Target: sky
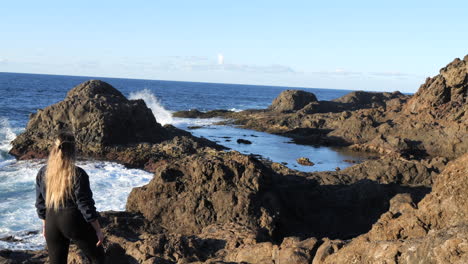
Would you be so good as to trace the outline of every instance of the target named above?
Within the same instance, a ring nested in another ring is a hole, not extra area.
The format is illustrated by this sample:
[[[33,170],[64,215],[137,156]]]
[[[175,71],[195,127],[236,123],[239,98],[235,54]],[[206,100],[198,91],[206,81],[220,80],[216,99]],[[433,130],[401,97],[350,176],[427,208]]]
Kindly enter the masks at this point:
[[[269,85],[361,90],[415,92],[427,77],[436,75],[440,69],[457,57],[462,58],[468,53],[468,1],[408,1],[333,1],[280,1],[244,0],[134,1],[50,1],[23,0],[19,1],[3,1],[0,7],[0,72],[16,72],[147,79]]]

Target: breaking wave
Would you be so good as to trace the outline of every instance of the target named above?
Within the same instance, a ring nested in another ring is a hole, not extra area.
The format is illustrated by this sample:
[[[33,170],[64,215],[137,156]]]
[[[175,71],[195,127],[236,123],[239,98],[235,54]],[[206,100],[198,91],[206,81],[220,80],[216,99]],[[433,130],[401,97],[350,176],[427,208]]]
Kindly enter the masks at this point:
[[[159,100],[150,90],[146,89],[139,91],[130,93],[129,98],[133,100],[138,99],[143,99],[148,107],[152,110],[153,114],[158,122],[163,125],[168,124],[172,124],[173,120],[172,115],[172,113],[164,108]]]

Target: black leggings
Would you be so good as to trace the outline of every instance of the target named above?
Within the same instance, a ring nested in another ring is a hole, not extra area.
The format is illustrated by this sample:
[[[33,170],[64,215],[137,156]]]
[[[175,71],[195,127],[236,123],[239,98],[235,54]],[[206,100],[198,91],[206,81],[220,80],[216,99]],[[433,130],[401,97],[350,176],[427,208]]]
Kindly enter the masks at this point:
[[[100,264],[104,262],[105,257],[102,245],[95,247],[98,240],[94,228],[88,223],[84,219],[80,212],[77,208],[66,208],[55,211],[53,210],[47,210],[45,226],[45,235],[49,256],[49,260],[51,264],[66,264],[68,255],[70,240],[72,240],[79,247],[92,263]]]

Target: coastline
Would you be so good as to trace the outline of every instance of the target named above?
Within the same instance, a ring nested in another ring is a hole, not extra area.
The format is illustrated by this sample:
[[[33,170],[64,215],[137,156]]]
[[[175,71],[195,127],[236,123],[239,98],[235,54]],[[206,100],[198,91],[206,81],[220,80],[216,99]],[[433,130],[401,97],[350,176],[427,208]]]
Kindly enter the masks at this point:
[[[378,157],[342,170],[319,172],[301,172],[290,169],[279,163],[270,162],[234,151],[228,151],[214,142],[200,138],[169,125],[160,126],[141,100],[128,100],[114,88],[100,81],[90,81],[75,87],[63,101],[42,110],[31,117],[27,130],[13,141],[12,154],[21,159],[44,157],[48,144],[43,132],[53,129],[60,122],[76,127],[85,125],[90,112],[77,111],[83,103],[76,98],[91,104],[103,103],[106,107],[97,111],[103,114],[139,111],[139,124],[131,123],[132,116],[113,114],[120,122],[93,124],[81,137],[82,155],[93,158],[101,158],[154,172],[154,177],[147,185],[132,189],[124,212],[107,212],[103,214],[104,229],[109,239],[108,252],[115,263],[135,261],[178,263],[219,263],[234,262],[265,263],[293,260],[298,263],[344,263],[352,260],[367,261],[433,261],[432,256],[463,262],[468,253],[463,247],[468,241],[467,172],[467,97],[468,55],[463,60],[457,59],[442,69],[440,75],[428,79],[412,97],[397,93],[353,93],[333,101],[319,101],[311,95],[304,101],[304,96],[295,96],[296,91],[287,91],[279,95],[268,109],[217,113],[232,119],[231,123],[251,129],[288,136],[301,143],[346,147],[354,151],[371,152]],[[122,141],[122,137],[103,133],[109,129],[131,136]],[[64,109],[72,113],[65,123],[58,113]],[[195,117],[205,114],[187,111],[174,114],[178,116],[190,113]],[[0,251],[3,258],[22,253]],[[44,258],[44,251],[34,253],[38,261]],[[72,249],[72,259],[78,260],[80,255]],[[108,101],[117,102],[117,107],[107,106]],[[450,247],[440,248],[441,243],[449,243]]]

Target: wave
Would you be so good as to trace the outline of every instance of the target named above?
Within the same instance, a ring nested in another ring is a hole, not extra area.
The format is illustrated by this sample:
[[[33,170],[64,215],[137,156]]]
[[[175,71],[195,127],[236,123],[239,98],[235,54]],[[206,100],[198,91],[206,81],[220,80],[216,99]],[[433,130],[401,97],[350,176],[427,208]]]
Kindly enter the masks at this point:
[[[234,107],[235,108],[228,109],[231,111],[235,112],[239,112],[243,111],[243,109],[239,109]]]
[[[16,135],[14,132],[12,127],[11,127],[8,119],[3,117],[0,117],[0,161],[3,161],[10,158],[11,157],[8,153],[9,151],[12,147],[11,142],[15,139]]]
[[[208,118],[203,118],[205,119],[199,118],[179,118],[175,117],[177,118],[173,118],[173,125],[179,128],[185,129],[189,126],[206,126],[213,125],[218,122],[225,121],[226,119],[220,117]]]
[[[133,100],[138,99],[143,99],[148,107],[152,110],[153,114],[158,122],[163,125],[168,124],[172,124],[173,120],[172,115],[172,113],[164,108],[159,100],[150,90],[146,89],[139,91],[130,93],[130,94],[129,98]]]

